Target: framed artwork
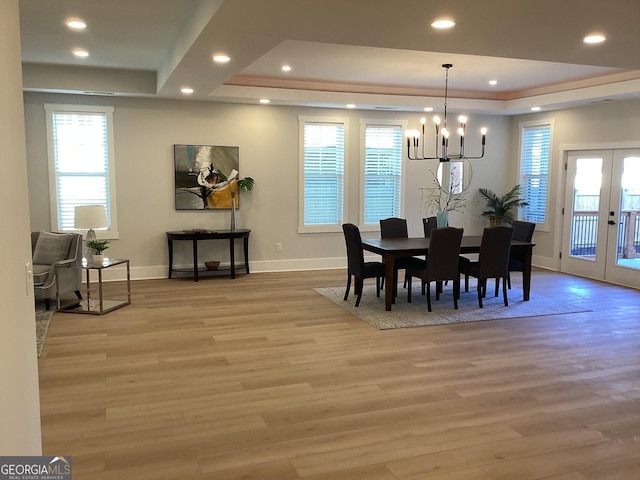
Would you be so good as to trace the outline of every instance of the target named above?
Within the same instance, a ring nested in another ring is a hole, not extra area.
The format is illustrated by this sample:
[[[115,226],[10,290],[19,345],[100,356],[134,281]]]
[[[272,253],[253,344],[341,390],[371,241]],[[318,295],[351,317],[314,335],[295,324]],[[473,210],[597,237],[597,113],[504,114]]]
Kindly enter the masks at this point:
[[[232,194],[236,199],[236,206],[239,206],[238,185],[237,185],[239,165],[239,146],[183,145],[175,144],[174,149],[175,175],[175,210],[203,210],[230,209],[232,204]]]

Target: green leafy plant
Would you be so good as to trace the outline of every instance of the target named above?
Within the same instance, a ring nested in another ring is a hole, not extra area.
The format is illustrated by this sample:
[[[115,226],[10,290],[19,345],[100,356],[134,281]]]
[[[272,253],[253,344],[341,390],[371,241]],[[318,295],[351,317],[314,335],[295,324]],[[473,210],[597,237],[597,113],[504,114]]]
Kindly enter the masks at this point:
[[[100,255],[108,248],[108,244],[111,242],[107,240],[91,240],[86,244],[96,255]]]
[[[239,179],[237,182],[239,189],[246,191],[252,191],[254,186],[255,180],[251,177],[246,177],[242,179]]]
[[[502,196],[499,196],[491,190],[486,188],[479,188],[479,191],[486,201],[486,210],[480,214],[490,219],[495,218],[495,223],[500,224],[510,224],[515,220],[514,211],[515,208],[523,207],[530,205],[520,197],[520,185],[515,185],[511,190]]]

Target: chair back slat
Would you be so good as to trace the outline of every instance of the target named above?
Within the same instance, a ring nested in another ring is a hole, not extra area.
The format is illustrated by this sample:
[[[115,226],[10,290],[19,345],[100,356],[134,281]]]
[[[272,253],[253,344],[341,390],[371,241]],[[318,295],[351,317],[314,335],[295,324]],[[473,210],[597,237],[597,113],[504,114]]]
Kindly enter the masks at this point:
[[[523,221],[515,221],[511,224],[514,230],[513,239],[520,241],[531,242],[535,228],[535,223]]]
[[[424,236],[427,238],[431,236],[431,232],[436,228],[437,228],[437,217],[434,216],[422,219],[423,221]]]
[[[357,277],[360,277],[364,275],[364,252],[363,252],[361,235],[359,229],[356,225],[350,223],[342,224],[346,244],[348,268],[348,273]]]
[[[522,221],[514,221],[512,224],[514,231],[513,239],[527,242],[531,242],[535,228],[535,223]],[[524,262],[526,254],[525,250],[521,248],[513,248],[510,254],[510,263],[513,264],[513,268],[520,270],[521,266]]]
[[[379,221],[380,225],[380,234],[382,239],[389,238],[408,238],[408,232],[407,223],[406,219],[394,217],[391,217],[386,219],[382,219]]]
[[[432,229],[427,260],[427,273],[429,281],[437,281],[452,280],[459,277],[459,259],[460,249],[464,228],[445,227]]]
[[[501,226],[494,226],[496,227],[485,228],[482,238],[478,260],[479,264],[479,278],[493,278],[506,277],[508,267],[511,243],[514,231],[513,227]]]

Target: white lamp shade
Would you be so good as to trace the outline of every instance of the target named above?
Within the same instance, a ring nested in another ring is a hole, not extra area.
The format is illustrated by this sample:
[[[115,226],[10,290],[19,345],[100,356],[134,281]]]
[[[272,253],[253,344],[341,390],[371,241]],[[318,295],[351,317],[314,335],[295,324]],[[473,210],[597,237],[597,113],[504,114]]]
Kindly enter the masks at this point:
[[[80,230],[84,230],[106,228],[108,227],[105,207],[102,205],[84,205],[84,206],[75,206],[75,213],[74,228]]]

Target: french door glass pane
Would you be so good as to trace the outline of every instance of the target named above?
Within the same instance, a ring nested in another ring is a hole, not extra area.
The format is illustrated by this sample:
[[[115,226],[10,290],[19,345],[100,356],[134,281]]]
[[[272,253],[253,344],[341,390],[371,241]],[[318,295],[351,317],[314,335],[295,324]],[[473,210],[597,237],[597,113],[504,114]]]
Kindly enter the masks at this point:
[[[618,230],[616,264],[624,267],[640,269],[640,157],[627,157],[623,159],[621,182],[620,215],[620,227]]]
[[[573,213],[570,244],[570,255],[594,261],[597,254],[597,239],[599,215],[600,196],[603,160],[602,158],[577,158],[575,164],[573,200]]]

